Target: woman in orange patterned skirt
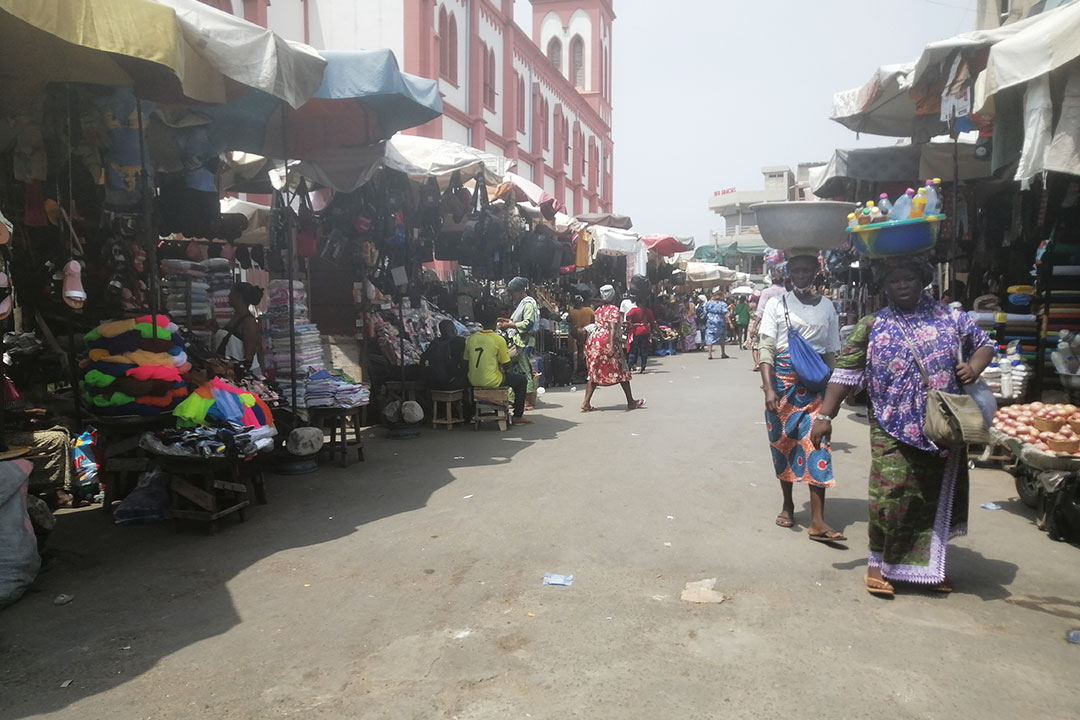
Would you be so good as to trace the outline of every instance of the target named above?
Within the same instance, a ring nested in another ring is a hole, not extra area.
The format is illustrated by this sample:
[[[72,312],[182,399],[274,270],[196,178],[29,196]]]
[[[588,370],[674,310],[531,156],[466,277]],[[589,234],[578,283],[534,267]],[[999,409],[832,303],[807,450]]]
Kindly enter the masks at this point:
[[[793,484],[800,481],[809,484],[811,499],[811,520],[808,530],[809,539],[828,543],[845,541],[846,537],[829,526],[824,520],[825,490],[835,485],[830,452],[826,445],[816,449],[811,439],[812,424],[822,405],[823,391],[816,392],[803,385],[795,372],[788,348],[788,332],[797,332],[819,353],[830,367],[840,347],[838,317],[830,300],[814,292],[814,280],[819,267],[816,253],[796,255],[792,250],[787,265],[795,290],[769,300],[759,329],[761,361],[759,368],[763,381],[766,409],[765,417],[775,471],[783,492],[783,507],[775,521],[778,526],[790,528],[794,526]]]
[[[615,325],[621,321],[619,308],[612,304],[616,294],[615,289],[610,285],[605,285],[600,290],[602,305],[596,310],[594,320],[595,328],[586,342],[585,354],[588,367],[588,380],[586,386],[585,396],[581,411],[589,412],[595,409],[591,404],[593,394],[597,386],[621,385],[626,397],[628,410],[638,409],[645,405],[645,399],[634,399],[631,388],[631,376],[622,344],[613,340]]]

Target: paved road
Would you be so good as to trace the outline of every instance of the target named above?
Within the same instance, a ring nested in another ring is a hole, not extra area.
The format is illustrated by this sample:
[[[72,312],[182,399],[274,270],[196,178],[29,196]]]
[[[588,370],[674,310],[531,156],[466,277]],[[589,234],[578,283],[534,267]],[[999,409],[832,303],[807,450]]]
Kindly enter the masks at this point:
[[[66,514],[54,539],[61,558],[24,600],[0,614],[0,717],[117,718],[740,718],[744,717],[867,718],[1077,717],[1080,647],[1065,643],[1066,629],[1080,626],[1078,548],[1053,542],[1033,527],[1006,474],[993,470],[974,473],[971,535],[957,543],[950,557],[958,593],[945,597],[909,593],[887,602],[863,591],[867,430],[845,411],[835,428],[839,489],[829,499],[829,519],[853,539],[848,550],[808,543],[804,529],[782,530],[771,523],[781,503],[766,448],[757,378],[741,359],[711,362],[695,354],[664,359],[633,383],[649,408],[626,414],[618,389],[599,390],[594,402],[604,411],[580,415],[581,392],[551,391],[535,425],[509,430],[430,432],[414,441],[370,440],[367,463],[299,478],[270,477],[271,504],[214,537],[173,533],[167,527],[110,528],[97,511]],[[722,605],[693,606],[677,599],[685,582],[709,577],[731,598]],[[574,573],[573,587],[543,587],[544,572]],[[799,522],[806,523],[808,494],[798,488]],[[60,592],[76,595],[73,603],[55,608],[51,599]],[[986,499],[1001,503],[1003,512],[978,509]]]

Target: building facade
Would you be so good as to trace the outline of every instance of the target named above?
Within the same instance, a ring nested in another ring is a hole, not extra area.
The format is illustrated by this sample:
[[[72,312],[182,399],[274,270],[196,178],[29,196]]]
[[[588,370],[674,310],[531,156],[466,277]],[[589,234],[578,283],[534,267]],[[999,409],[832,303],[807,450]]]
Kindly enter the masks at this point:
[[[462,143],[516,161],[515,171],[564,202],[569,214],[612,211],[612,170],[611,101],[613,0],[532,0],[532,36],[514,22],[514,0],[272,0],[211,0],[210,4],[230,6],[233,12],[291,39],[305,42],[319,49],[336,50],[390,48],[405,72],[438,80],[444,103],[444,116],[408,132]]]

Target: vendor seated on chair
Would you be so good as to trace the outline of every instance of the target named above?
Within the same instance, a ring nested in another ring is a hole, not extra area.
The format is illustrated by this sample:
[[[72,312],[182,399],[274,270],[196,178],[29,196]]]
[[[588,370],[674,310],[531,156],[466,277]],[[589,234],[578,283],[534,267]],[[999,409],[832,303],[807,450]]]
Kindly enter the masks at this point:
[[[531,420],[523,418],[527,386],[527,380],[523,375],[508,371],[511,360],[505,339],[495,331],[498,320],[498,313],[490,308],[482,308],[477,318],[484,329],[470,336],[466,339],[463,357],[468,366],[468,378],[471,385],[475,388],[487,389],[508,386],[514,391],[514,405],[513,416],[515,424],[531,424]]]
[[[440,336],[431,342],[420,358],[420,363],[425,381],[429,389],[443,391],[460,390],[466,387],[468,380],[468,373],[465,363],[464,356],[466,340],[458,336],[455,324],[452,320],[444,319],[438,324]]]

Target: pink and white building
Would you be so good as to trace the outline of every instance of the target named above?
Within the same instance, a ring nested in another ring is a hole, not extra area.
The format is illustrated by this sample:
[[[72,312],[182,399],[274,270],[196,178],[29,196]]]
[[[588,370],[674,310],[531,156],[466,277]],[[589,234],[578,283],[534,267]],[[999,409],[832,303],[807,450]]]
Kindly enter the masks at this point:
[[[514,23],[514,0],[272,0],[203,0],[209,4],[229,9],[290,39],[303,41],[317,48],[336,50],[390,48],[405,72],[438,79],[444,102],[444,116],[410,132],[466,144],[516,161],[516,172],[563,200],[570,214],[612,211],[611,75],[613,0],[532,0],[532,36]]]

